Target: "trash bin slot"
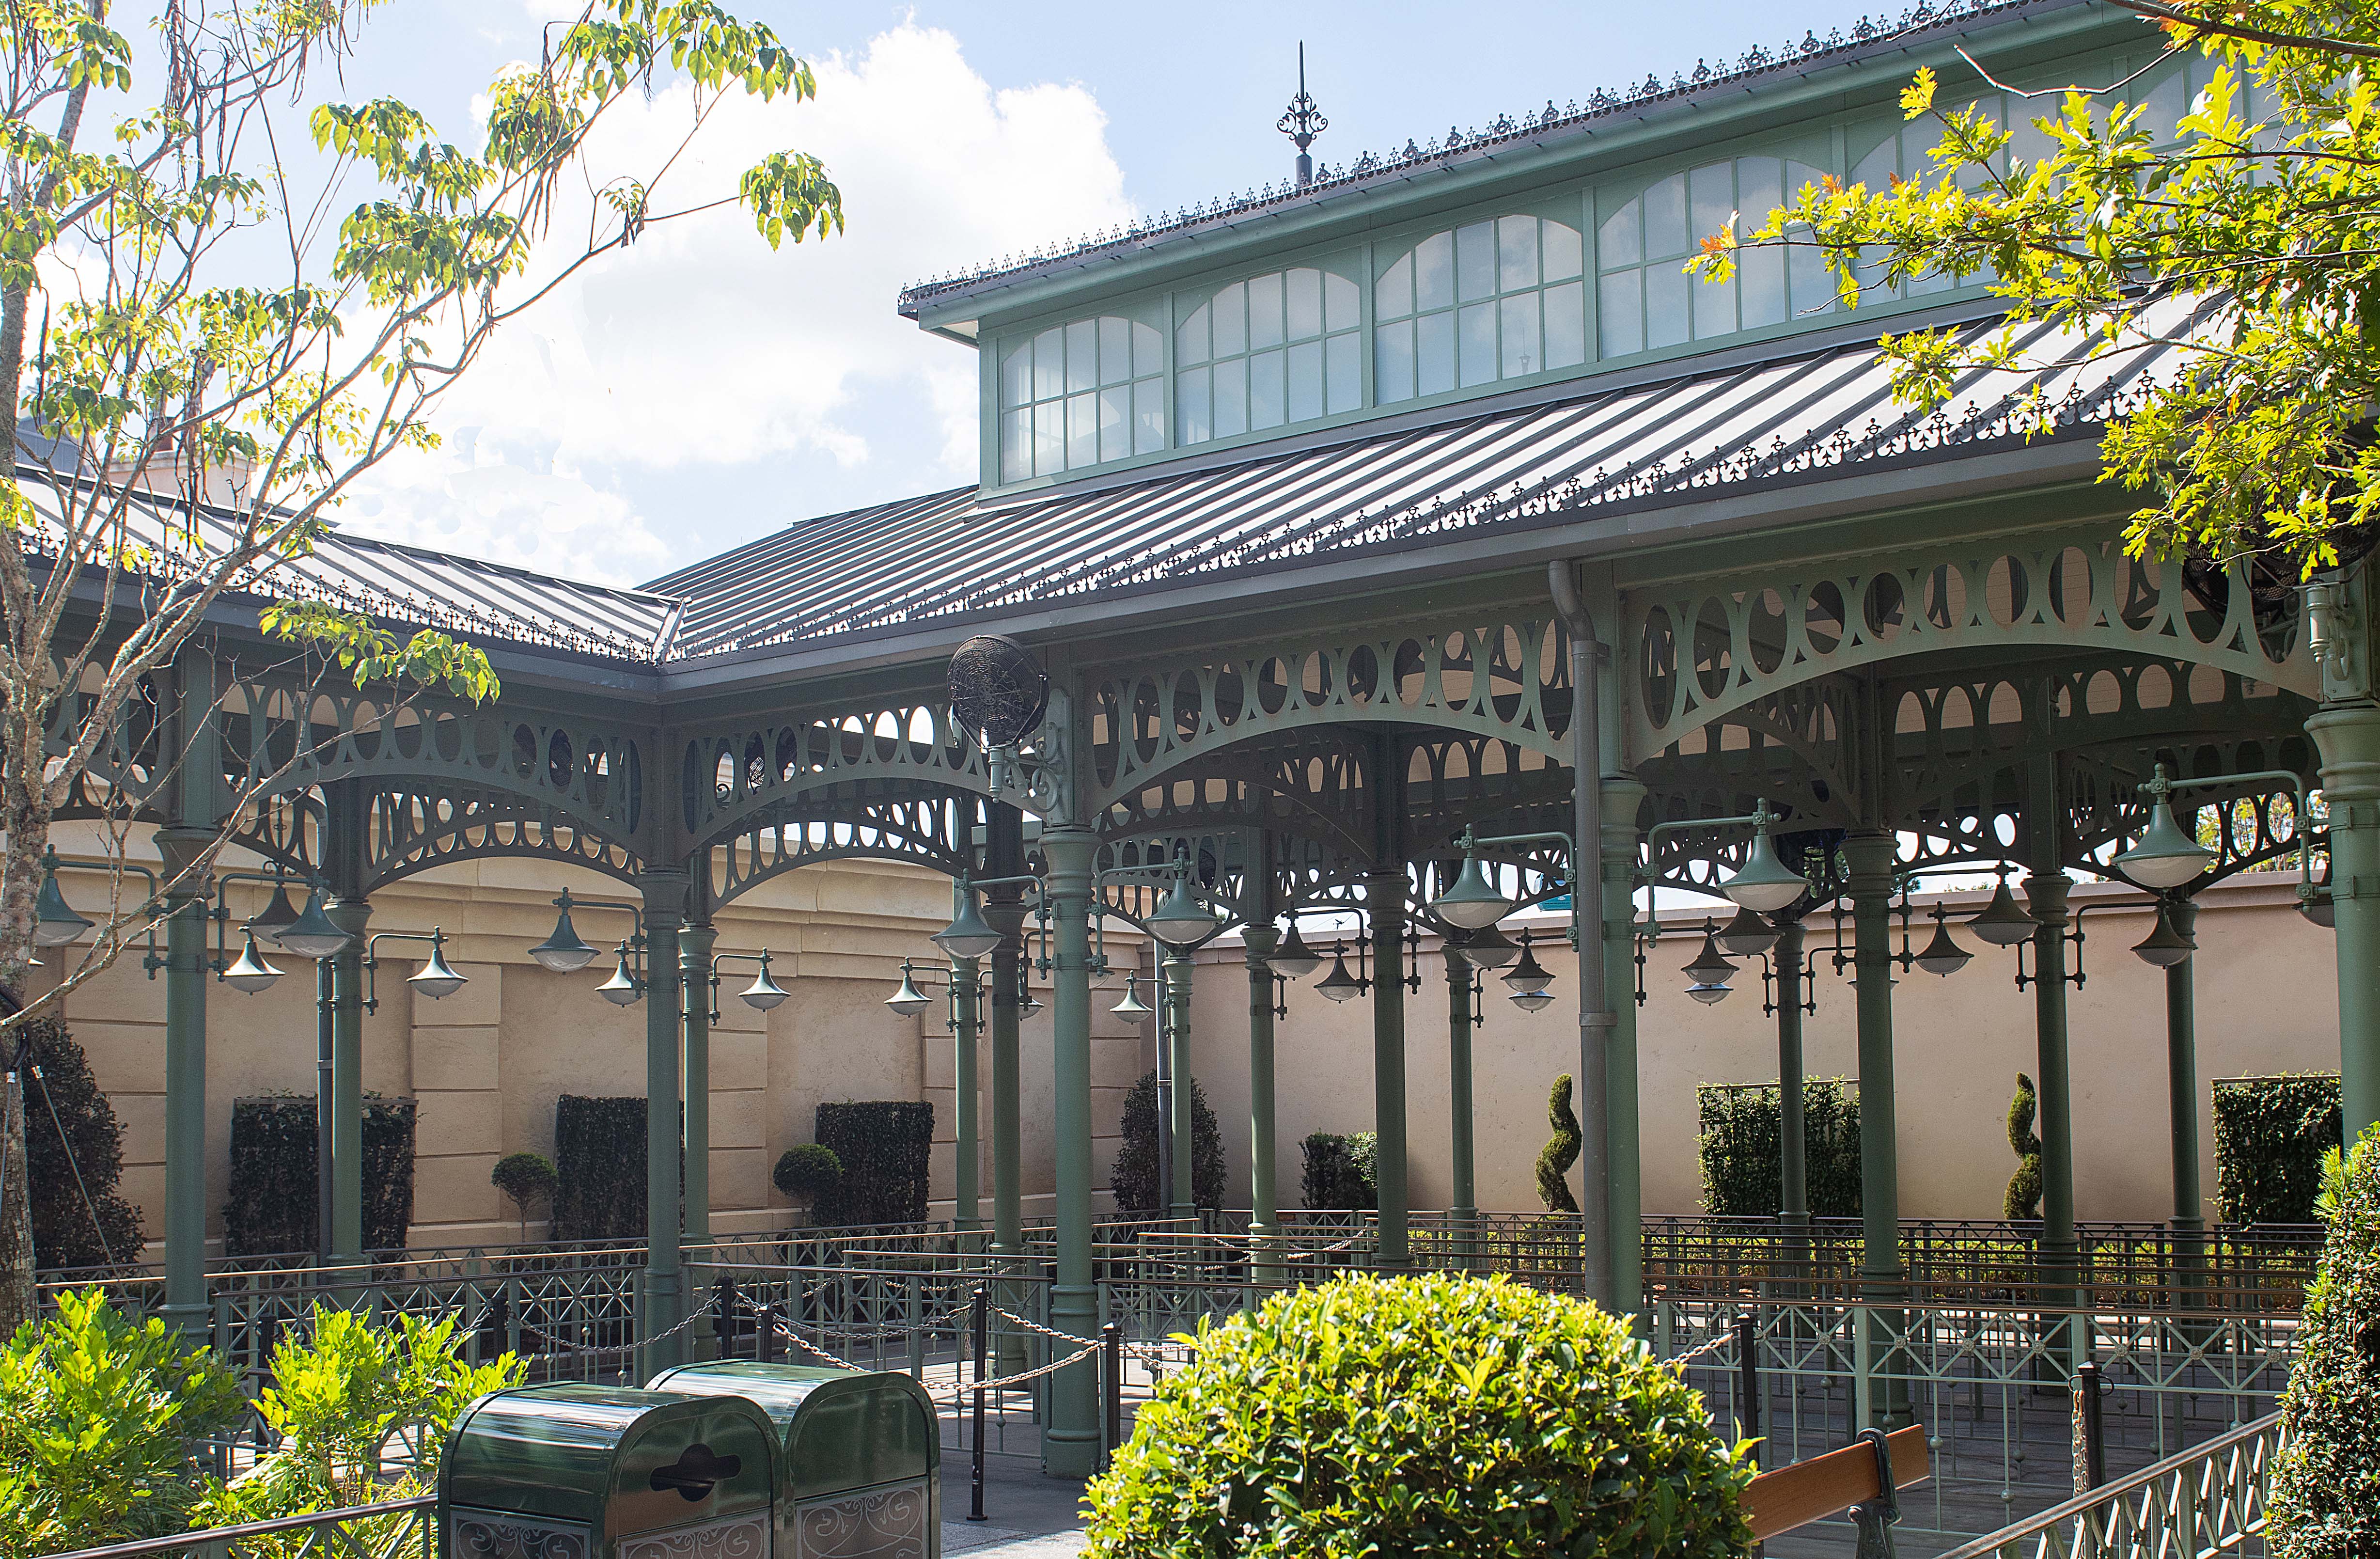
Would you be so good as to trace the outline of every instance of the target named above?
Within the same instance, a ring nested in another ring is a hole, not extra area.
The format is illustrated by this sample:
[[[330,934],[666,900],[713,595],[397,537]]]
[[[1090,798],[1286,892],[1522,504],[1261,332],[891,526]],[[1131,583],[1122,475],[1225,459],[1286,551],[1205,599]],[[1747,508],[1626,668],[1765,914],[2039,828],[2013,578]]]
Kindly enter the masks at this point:
[[[732,1454],[724,1455],[715,1455],[708,1444],[698,1441],[686,1447],[675,1462],[655,1469],[650,1476],[650,1487],[656,1492],[674,1491],[690,1504],[707,1498],[719,1482],[735,1478],[743,1468],[742,1457]]]

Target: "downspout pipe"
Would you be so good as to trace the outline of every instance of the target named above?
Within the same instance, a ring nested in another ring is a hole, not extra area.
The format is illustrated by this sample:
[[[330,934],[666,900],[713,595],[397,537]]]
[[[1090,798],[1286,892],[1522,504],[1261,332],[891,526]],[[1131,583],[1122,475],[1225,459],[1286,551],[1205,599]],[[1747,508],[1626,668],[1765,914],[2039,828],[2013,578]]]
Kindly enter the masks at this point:
[[[1609,1219],[1609,1125],[1607,1074],[1607,1035],[1616,1026],[1606,981],[1602,801],[1600,789],[1604,768],[1600,748],[1599,664],[1607,652],[1596,638],[1594,625],[1578,588],[1573,563],[1557,560],[1548,565],[1550,593],[1568,641],[1572,693],[1570,725],[1574,776],[1572,877],[1572,927],[1577,954],[1580,1060],[1576,1101],[1582,1127],[1582,1258],[1585,1293],[1609,1313],[1622,1313],[1613,1294]]]

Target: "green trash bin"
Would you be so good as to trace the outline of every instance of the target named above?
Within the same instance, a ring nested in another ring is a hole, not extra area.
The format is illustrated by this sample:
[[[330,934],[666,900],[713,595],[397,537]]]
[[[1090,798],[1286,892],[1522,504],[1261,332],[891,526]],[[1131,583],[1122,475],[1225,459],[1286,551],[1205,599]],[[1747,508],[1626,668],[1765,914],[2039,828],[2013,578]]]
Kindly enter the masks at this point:
[[[767,1414],[779,1434],[776,1559],[825,1559],[829,1556],[867,1555],[892,1559],[939,1559],[941,1514],[939,1419],[933,1401],[907,1374],[738,1360],[690,1364],[665,1371],[649,1382],[655,1391],[747,1397]]]
[[[772,1559],[776,1436],[769,1418],[750,1401],[732,1395],[666,1393],[558,1382],[492,1393],[468,1407],[450,1432],[438,1482],[442,1559]]]

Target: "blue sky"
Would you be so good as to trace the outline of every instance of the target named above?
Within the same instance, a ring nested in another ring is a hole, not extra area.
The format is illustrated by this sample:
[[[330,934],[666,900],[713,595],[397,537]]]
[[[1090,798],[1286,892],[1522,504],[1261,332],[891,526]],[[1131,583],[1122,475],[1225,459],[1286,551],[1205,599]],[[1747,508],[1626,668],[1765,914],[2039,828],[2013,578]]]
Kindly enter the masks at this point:
[[[789,146],[820,152],[845,190],[851,229],[844,238],[771,251],[726,213],[650,237],[540,308],[437,416],[447,447],[389,470],[351,508],[357,528],[581,577],[632,582],[818,513],[974,481],[973,362],[966,349],[923,337],[892,312],[898,287],[930,274],[1285,176],[1293,153],[1272,127],[1295,88],[1296,44],[1306,43],[1309,86],[1331,124],[1316,154],[1331,163],[1629,83],[1853,24],[1863,11],[1840,2],[1447,6],[1213,4],[1170,7],[953,1],[816,8],[745,0],[738,13],[767,21],[820,68],[816,104],[720,114],[678,175],[680,196],[715,194],[761,152]],[[389,91],[426,109],[452,140],[471,138],[471,96],[507,61],[535,58],[539,23],[560,10],[523,0],[431,0],[380,9],[347,75],[346,96]],[[617,126],[604,163],[632,171],[674,139],[686,105],[665,91]]]

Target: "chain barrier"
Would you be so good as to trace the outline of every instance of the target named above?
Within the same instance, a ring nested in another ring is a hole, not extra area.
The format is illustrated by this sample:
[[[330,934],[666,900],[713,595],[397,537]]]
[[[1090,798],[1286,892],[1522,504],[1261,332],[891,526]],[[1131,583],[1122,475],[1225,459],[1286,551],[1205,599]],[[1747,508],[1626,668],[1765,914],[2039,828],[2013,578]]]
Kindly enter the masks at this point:
[[[1665,1365],[1682,1370],[1697,1359],[1718,1353],[1733,1346],[1736,1340],[1734,1334],[1730,1331],[1719,1333],[1692,1349],[1661,1361]]]
[[[953,1407],[962,1407],[967,1395],[979,1390],[989,1392],[1009,1389],[1062,1370],[1099,1351],[1101,1345],[1091,1342],[1072,1354],[1041,1366],[1009,1376],[993,1379],[955,1382],[951,1389]],[[806,1339],[787,1324],[771,1318],[772,1328],[780,1336],[832,1365],[860,1371],[864,1368],[842,1358]]]

